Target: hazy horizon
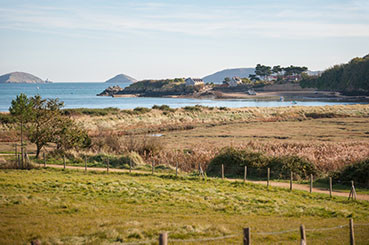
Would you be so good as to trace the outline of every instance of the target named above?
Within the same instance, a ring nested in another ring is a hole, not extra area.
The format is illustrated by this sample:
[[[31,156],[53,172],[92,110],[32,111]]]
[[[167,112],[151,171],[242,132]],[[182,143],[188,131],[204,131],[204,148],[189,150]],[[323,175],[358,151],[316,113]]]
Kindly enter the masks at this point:
[[[355,57],[361,57],[369,53],[369,2],[363,0],[296,1],[288,0],[276,2],[263,0],[254,2],[237,0],[172,1],[168,0],[152,1],[61,1],[53,2],[36,0],[31,3],[24,0],[20,1],[0,0],[0,49],[2,56],[0,60],[0,75],[16,71],[27,72],[54,82],[103,82],[118,74],[123,73],[139,80],[181,77],[203,77],[223,69],[255,67],[258,63],[269,65],[303,65],[314,71],[323,70],[336,64],[345,63]]]

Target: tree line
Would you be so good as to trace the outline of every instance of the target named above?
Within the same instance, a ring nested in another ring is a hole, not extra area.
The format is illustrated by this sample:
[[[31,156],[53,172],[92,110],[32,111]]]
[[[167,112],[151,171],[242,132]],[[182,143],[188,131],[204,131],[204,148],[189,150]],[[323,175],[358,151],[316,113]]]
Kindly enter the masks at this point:
[[[273,66],[273,67],[260,64],[256,64],[258,65],[255,68],[255,74],[250,74],[249,77],[252,81],[260,80],[259,76],[260,77],[264,80],[269,76],[273,74],[277,74],[276,75],[281,77],[281,79],[285,79],[287,76],[294,75],[300,75],[304,72],[308,70],[308,68],[304,66],[300,67],[301,66],[295,66],[291,65],[287,67],[282,67],[279,65]]]
[[[38,158],[42,148],[51,143],[55,144],[57,150],[63,152],[70,149],[75,149],[87,147],[91,145],[91,140],[86,131],[77,125],[72,119],[65,115],[61,109],[65,104],[57,99],[43,99],[39,94],[32,97],[28,97],[22,93],[12,100],[9,110],[11,115],[17,119],[15,120],[19,123],[21,134],[21,147],[24,147],[24,136],[27,136],[28,140],[36,145],[36,158]]]
[[[346,64],[336,65],[324,71],[319,77],[311,76],[305,76],[303,80],[300,83],[302,87],[309,87],[316,88],[320,90],[328,90],[344,92],[348,94],[369,94],[369,54],[361,58],[355,58],[350,61]]]

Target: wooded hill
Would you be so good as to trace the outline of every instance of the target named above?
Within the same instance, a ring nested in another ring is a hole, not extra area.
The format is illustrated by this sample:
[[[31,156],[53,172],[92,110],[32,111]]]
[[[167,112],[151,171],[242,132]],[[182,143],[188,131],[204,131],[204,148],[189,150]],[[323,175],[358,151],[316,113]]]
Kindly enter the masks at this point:
[[[338,91],[344,94],[349,95],[369,95],[369,54],[361,58],[358,57],[353,59],[349,62],[345,64],[337,65],[324,71],[320,77],[310,76],[304,78],[300,83],[302,87],[311,87],[316,88],[320,90],[325,90]]]

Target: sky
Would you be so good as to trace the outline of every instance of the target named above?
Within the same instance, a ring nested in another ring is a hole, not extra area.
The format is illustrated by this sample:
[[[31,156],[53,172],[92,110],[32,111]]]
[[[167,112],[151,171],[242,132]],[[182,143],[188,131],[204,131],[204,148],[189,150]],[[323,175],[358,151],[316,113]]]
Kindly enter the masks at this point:
[[[164,0],[155,1],[93,0],[86,1],[72,0],[44,1],[36,0],[30,1],[0,0],[0,74],[16,71],[29,72],[43,79],[59,82],[102,82],[122,72],[137,79],[155,79],[181,77],[202,77],[226,68],[254,67],[259,63],[267,65],[305,65],[311,70],[323,70],[337,64],[344,63],[355,57],[362,57],[369,53],[369,0],[284,0],[280,1],[264,0],[251,1],[247,0]]]

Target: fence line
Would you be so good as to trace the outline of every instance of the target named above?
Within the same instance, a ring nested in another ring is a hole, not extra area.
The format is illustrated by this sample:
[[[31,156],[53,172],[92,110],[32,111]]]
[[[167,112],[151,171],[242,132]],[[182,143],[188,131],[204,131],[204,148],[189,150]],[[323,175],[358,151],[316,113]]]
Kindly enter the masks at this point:
[[[354,181],[350,181],[351,183],[351,188],[348,199],[357,200],[357,196],[356,189],[354,183]],[[267,180],[266,184],[268,189],[271,186],[272,182],[270,182],[270,176],[271,172],[270,168],[267,168]],[[331,198],[333,197],[332,192],[333,192],[332,183],[332,179],[330,176],[329,181],[329,186],[327,190]],[[289,188],[291,192],[293,189],[293,178],[294,174],[293,171],[290,171],[290,179],[289,181],[290,186]],[[221,176],[222,180],[226,179],[225,175],[225,171],[224,164],[222,164],[221,167]],[[313,191],[313,176],[314,175],[310,174],[310,191],[311,194]],[[246,182],[248,168],[245,165],[244,170],[244,176],[243,181]],[[65,155],[63,155],[63,166],[65,170],[67,167],[66,158],[65,160]],[[109,159],[106,159],[106,169],[108,173],[110,168],[109,163]],[[84,168],[86,172],[88,168],[87,163],[87,158],[85,155],[85,159]],[[199,175],[201,179],[201,176],[205,177],[201,167],[199,167]],[[154,161],[152,161],[151,168],[151,173],[154,174]],[[129,169],[129,173],[132,173],[132,163],[130,159]],[[46,167],[46,159],[44,151],[43,153],[44,167]],[[178,163],[176,163],[176,169],[175,176],[178,177]],[[77,167],[79,166],[74,166]]]
[[[237,233],[239,234],[234,234],[216,237],[203,238],[195,239],[168,239],[169,242],[185,243],[190,242],[205,242],[209,241],[222,240],[231,238],[238,237],[243,235],[243,233]],[[294,232],[299,232],[301,228],[296,228],[294,229],[286,230],[274,232],[253,232],[252,235],[277,235]],[[344,224],[346,225],[341,225],[333,227],[321,228],[305,229],[303,230],[313,232],[320,231],[324,231],[338,229],[342,228],[349,227],[349,224]],[[122,244],[127,245],[141,244],[145,244],[157,242],[157,240],[149,240],[145,241],[141,241],[133,242],[122,243]],[[356,224],[352,225],[355,227],[360,226],[369,226],[369,223],[365,223],[363,224]],[[351,223],[351,218],[350,221]]]
[[[180,242],[184,243],[189,242],[204,242],[209,241],[220,240],[236,237],[241,235],[239,234],[233,234],[235,235],[230,235],[218,237],[203,238],[197,239],[188,239],[184,240],[178,239],[169,239],[169,241],[174,242]]]

